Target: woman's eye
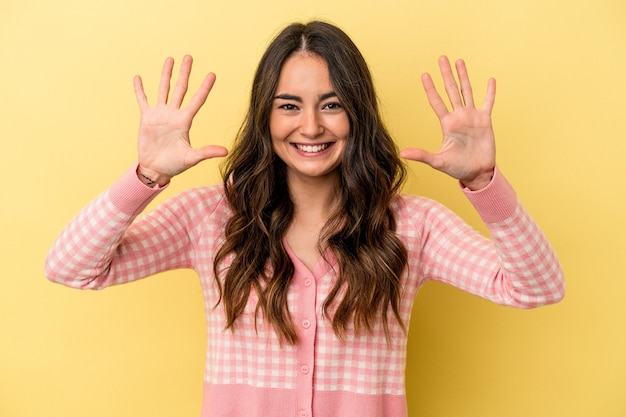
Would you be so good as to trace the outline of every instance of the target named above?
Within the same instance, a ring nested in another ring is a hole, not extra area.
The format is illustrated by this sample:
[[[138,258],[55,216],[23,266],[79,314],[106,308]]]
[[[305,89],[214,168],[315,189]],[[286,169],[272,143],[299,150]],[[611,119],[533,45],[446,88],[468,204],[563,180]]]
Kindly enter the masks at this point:
[[[326,109],[331,110],[337,110],[342,108],[341,104],[336,102],[330,102],[332,103],[328,103],[322,108]]]
[[[299,109],[298,108],[296,105],[288,103],[287,103],[279,106],[280,109],[292,111],[295,110]]]

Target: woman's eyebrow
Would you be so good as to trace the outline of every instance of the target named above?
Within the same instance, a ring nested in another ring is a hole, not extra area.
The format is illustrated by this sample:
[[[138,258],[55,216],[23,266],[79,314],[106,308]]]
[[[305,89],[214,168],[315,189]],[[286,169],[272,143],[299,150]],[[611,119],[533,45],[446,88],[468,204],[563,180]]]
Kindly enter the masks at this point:
[[[300,103],[303,102],[302,98],[298,96],[293,95],[284,93],[285,94],[280,94],[275,96],[274,99],[279,99],[295,101],[300,102]]]
[[[278,99],[289,100],[295,101],[301,103],[303,102],[303,99],[299,96],[294,95],[286,93],[285,93],[274,96],[274,99]],[[332,91],[320,95],[318,100],[322,101],[328,99],[328,98],[337,97],[337,96],[336,92]]]

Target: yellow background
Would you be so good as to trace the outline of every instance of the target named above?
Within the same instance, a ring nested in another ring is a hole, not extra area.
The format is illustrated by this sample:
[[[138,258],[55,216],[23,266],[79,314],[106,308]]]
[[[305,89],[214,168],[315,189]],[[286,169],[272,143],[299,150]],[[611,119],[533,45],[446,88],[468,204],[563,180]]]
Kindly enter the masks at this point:
[[[435,72],[439,54],[466,58],[478,101],[482,101],[488,76],[497,77],[498,89],[494,114],[499,164],[557,250],[567,276],[567,299],[557,305],[527,312],[501,307],[442,285],[428,284],[418,297],[411,324],[407,376],[408,399],[411,417],[626,417],[626,219],[625,177],[626,135],[626,3],[622,0],[405,0],[401,1],[321,0],[312,2],[195,0],[0,0],[0,165],[2,172],[0,223],[0,417],[199,416],[205,338],[203,308],[198,282],[190,271],[178,271],[101,292],[80,292],[49,283],[43,276],[43,258],[57,233],[85,203],[102,191],[134,161],[138,114],[132,88],[132,75],[142,73],[149,96],[153,98],[163,58],[191,53],[195,58],[194,89],[203,74],[213,70],[219,77],[209,101],[195,122],[191,135],[196,144],[216,143],[228,146],[242,119],[255,66],[269,39],[289,21],[322,18],[337,23],[351,35],[371,65],[388,124],[401,146],[438,147],[438,126],[419,83],[420,72]],[[482,230],[479,221],[450,178],[413,163],[407,190],[440,200]],[[180,176],[158,201],[191,186],[218,181],[218,161],[209,161]]]

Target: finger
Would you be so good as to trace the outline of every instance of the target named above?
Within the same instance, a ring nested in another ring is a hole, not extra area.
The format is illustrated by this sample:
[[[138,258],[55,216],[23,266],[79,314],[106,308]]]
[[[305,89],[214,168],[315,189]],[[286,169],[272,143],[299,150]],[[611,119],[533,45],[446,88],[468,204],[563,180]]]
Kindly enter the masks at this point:
[[[178,79],[175,86],[170,102],[173,106],[180,107],[188,88],[188,83],[192,65],[193,61],[191,56],[187,55],[183,58],[179,72]]]
[[[141,77],[137,75],[133,78],[133,82],[136,100],[137,100],[140,110],[142,111],[149,106],[145,92],[143,86]]]
[[[463,106],[458,86],[454,77],[450,63],[446,56],[441,56],[439,59],[439,63],[441,74],[443,79],[446,92],[451,103],[453,109],[455,109]]]
[[[427,165],[436,170],[444,172],[445,166],[445,161],[438,153],[434,153],[427,151],[423,149],[413,148],[404,149],[400,152],[400,156],[405,159],[423,163]]]
[[[199,152],[206,158],[210,158],[221,157],[226,156],[228,153],[228,149],[222,146],[213,145],[209,145],[198,149]]]
[[[402,158],[414,161],[426,163],[426,164],[430,165],[434,159],[434,154],[423,149],[413,148],[408,148],[401,150],[400,155]]]
[[[189,156],[190,160],[188,161],[191,167],[205,160],[213,158],[226,156],[228,154],[228,150],[224,147],[215,145],[211,145],[192,150]]]
[[[429,73],[424,73],[421,78],[424,89],[428,100],[431,107],[434,111],[439,119],[440,119],[449,113],[445,103],[440,96],[435,87],[432,79]]]
[[[467,70],[465,62],[459,58],[455,64],[459,80],[463,102],[469,107],[474,107],[474,103],[473,94]]]
[[[496,81],[493,77],[488,80],[487,93],[483,105],[482,110],[486,112],[491,115],[495,101],[496,87]]]
[[[206,101],[207,98],[214,84],[217,76],[213,73],[209,73],[205,78],[202,83],[197,92],[193,96],[188,104],[187,109],[192,115],[195,115]]]
[[[160,82],[158,92],[157,102],[161,104],[167,104],[170,86],[170,83],[174,61],[173,58],[167,58],[164,63],[162,70]]]

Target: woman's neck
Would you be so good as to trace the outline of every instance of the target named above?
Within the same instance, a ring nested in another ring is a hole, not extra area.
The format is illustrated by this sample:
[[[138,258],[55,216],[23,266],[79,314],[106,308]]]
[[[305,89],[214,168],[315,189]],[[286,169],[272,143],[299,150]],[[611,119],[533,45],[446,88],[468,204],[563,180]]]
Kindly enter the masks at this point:
[[[324,224],[332,212],[336,209],[338,201],[338,194],[337,190],[339,185],[338,175],[332,177],[307,179],[297,178],[288,178],[289,190],[291,199],[294,205],[296,218],[307,219],[310,221],[322,221]]]
[[[307,268],[312,271],[321,257],[326,243],[320,241],[323,228],[336,208],[338,203],[338,195],[337,191],[339,180],[328,180],[324,181],[320,178],[307,179],[303,181],[288,178],[290,196],[294,206],[294,215],[285,237],[291,249]]]

